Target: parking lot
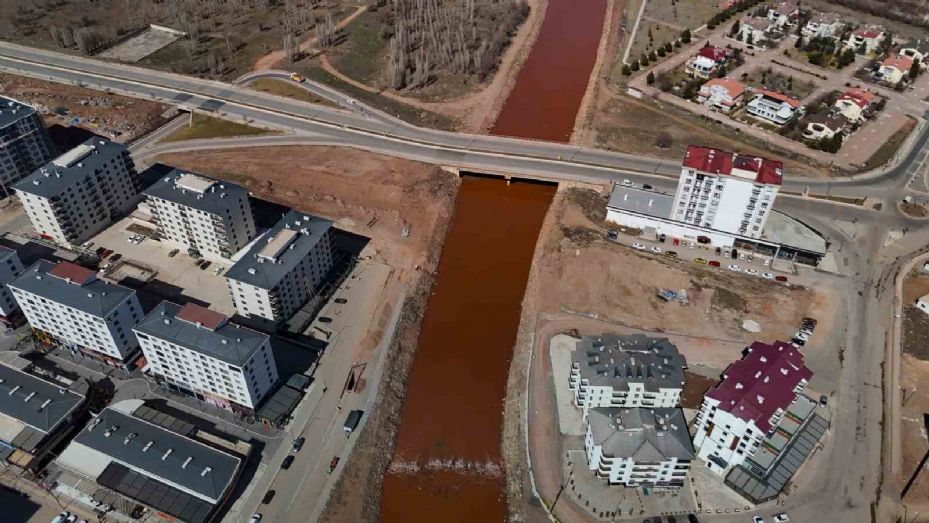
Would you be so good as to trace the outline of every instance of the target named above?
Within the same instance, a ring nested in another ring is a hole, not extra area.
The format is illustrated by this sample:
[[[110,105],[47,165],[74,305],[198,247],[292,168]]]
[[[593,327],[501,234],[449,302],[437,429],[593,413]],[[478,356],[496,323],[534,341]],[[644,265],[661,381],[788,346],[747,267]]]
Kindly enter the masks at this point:
[[[144,309],[148,310],[164,299],[180,303],[193,302],[229,316],[234,315],[234,307],[223,275],[231,264],[212,263],[205,269],[198,268],[194,259],[187,255],[185,249],[180,249],[173,257],[169,254],[177,248],[152,239],[144,239],[139,244],[127,241],[137,233],[127,230],[133,220],[127,217],[117,222],[92,239],[89,250],[104,248],[115,252],[100,263],[107,277],[137,290]],[[113,257],[118,254],[118,260],[113,263]]]

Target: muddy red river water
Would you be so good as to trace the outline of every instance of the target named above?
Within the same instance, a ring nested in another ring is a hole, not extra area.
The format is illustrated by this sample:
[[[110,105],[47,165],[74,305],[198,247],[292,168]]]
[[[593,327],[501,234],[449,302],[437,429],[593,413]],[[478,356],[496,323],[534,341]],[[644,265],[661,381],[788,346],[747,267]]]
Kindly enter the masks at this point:
[[[505,521],[507,513],[504,489],[505,472],[501,452],[503,398],[528,275],[539,230],[555,190],[554,186],[524,182],[507,183],[501,179],[465,176],[457,198],[456,209],[438,268],[438,278],[427,305],[416,356],[411,370],[395,454],[383,483],[380,520],[386,523],[457,522],[481,523]],[[550,0],[541,32],[492,133],[496,134],[567,142],[594,63],[607,0]]]

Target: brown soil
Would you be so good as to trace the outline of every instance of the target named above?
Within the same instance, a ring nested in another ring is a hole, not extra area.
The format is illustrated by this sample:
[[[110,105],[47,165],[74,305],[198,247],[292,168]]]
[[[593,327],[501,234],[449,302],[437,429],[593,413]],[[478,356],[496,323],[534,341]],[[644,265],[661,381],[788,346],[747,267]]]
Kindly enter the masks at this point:
[[[699,408],[703,401],[704,395],[711,387],[715,386],[718,380],[700,375],[689,371],[685,371],[685,385],[681,399],[681,407],[695,409]]]
[[[160,156],[157,160],[163,163],[241,183],[258,197],[336,220],[338,228],[372,238],[372,244],[386,263],[392,267],[410,270],[427,264],[429,248],[438,229],[451,212],[457,185],[457,177],[430,165],[351,149],[324,147],[283,146],[279,147],[230,149],[179,153]],[[409,230],[409,237],[402,238],[403,230]]]
[[[922,271],[920,266],[909,273],[903,284],[903,303],[906,305],[911,305],[919,298],[929,293],[929,274]]]
[[[929,209],[922,205],[917,203],[909,202],[903,202],[900,206],[900,210],[905,214],[912,217],[917,218],[925,218],[929,217]]]
[[[551,205],[539,239],[523,307],[522,320],[510,371],[505,418],[504,449],[507,465],[511,519],[544,521],[537,499],[533,499],[526,466],[525,435],[523,431],[528,358],[533,343],[537,352],[548,342],[540,339],[566,328],[578,328],[587,333],[640,329],[669,336],[687,357],[689,366],[700,365],[709,370],[722,371],[750,341],[786,339],[805,315],[825,319],[832,304],[823,292],[796,287],[777,286],[759,279],[647,255],[606,240],[600,211],[588,206],[600,206],[605,194],[594,188],[563,184]],[[539,475],[561,473],[534,460],[535,481],[549,504],[557,493],[558,481],[547,481]],[[688,373],[687,405],[694,405],[714,380]],[[658,288],[687,289],[691,301],[688,305],[661,302],[655,295]],[[760,322],[762,332],[755,334],[742,331],[741,322],[748,317]],[[831,327],[822,319],[816,333],[827,335]],[[560,504],[559,517],[572,514],[570,504]],[[548,446],[557,456],[557,441]],[[538,430],[545,430],[543,419]]]
[[[73,116],[81,120],[78,127],[106,136],[110,130],[119,130],[122,134],[114,140],[121,142],[128,142],[149,132],[165,122],[161,115],[167,110],[167,106],[154,102],[117,95],[112,95],[101,91],[4,73],[0,73],[0,94],[35,105],[40,111],[48,113],[57,108],[64,107],[68,112],[65,118],[50,114],[45,116],[46,125],[69,124]]]
[[[901,364],[901,388],[903,403],[901,411],[902,466],[900,474],[897,478],[897,487],[901,489],[915,472],[918,465],[929,449],[926,426],[925,415],[929,410],[929,389],[925,386],[929,379],[929,361],[918,359],[908,354],[903,354]],[[929,500],[929,476],[924,469],[919,474],[904,501],[910,503]],[[904,345],[907,337],[906,322],[904,322]],[[925,314],[916,310],[917,314]]]

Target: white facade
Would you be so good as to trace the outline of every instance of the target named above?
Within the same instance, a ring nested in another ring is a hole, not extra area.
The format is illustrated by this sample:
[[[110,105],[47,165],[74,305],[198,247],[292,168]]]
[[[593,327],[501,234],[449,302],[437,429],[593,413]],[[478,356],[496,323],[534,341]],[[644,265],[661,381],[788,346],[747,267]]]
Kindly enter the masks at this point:
[[[35,230],[41,235],[62,245],[73,246],[81,244],[101,231],[122,215],[127,214],[138,201],[139,181],[134,164],[125,146],[100,138],[92,138],[52,161],[19,182],[14,187]]]
[[[138,325],[134,331],[152,373],[171,384],[199,395],[206,402],[232,410],[243,410],[252,413],[279,379],[268,336],[227,322],[226,318],[206,309],[207,313],[223,318],[215,325],[207,325],[184,318],[184,310],[198,306],[189,304],[183,308],[164,301]]]
[[[759,93],[749,102],[746,109],[749,114],[777,125],[784,125],[790,121],[795,114],[798,103],[793,103],[784,99],[779,99],[763,93]]]
[[[134,291],[117,285],[100,281],[92,271],[85,276],[87,270],[64,261],[56,265],[43,260],[38,262],[8,284],[18,305],[33,328],[50,334],[69,347],[91,351],[111,362],[124,362],[138,351],[138,343],[131,329],[142,316],[142,308]],[[78,277],[72,279],[67,271]]]
[[[927,314],[929,314],[929,295],[924,295],[916,300],[915,306],[922,311]]]
[[[685,165],[676,194],[671,219],[703,227],[745,236],[752,238],[760,238],[778,191],[778,185],[755,183],[753,172],[752,179],[748,179],[730,175],[714,175],[689,169]]]
[[[688,61],[686,67],[687,72],[692,76],[697,78],[708,79],[716,71],[718,64],[712,59],[702,56],[696,56]]]
[[[317,292],[319,286],[333,266],[333,255],[330,237],[331,222],[292,211],[272,229],[257,239],[247,253],[227,271],[226,277],[237,312],[246,317],[255,316],[277,322],[286,321]]]
[[[703,84],[698,93],[698,101],[708,107],[713,108],[725,113],[729,112],[743,102],[744,87],[732,80],[725,78],[721,79],[713,79]]]
[[[585,447],[588,469],[612,485],[678,488],[684,484],[694,453],[681,409],[641,409],[594,409],[585,430]]]
[[[808,38],[827,37],[834,37],[843,31],[844,25],[838,15],[831,13],[822,13],[822,14],[812,17],[803,28],[801,32],[803,36]]]
[[[845,42],[845,48],[851,48],[858,52],[863,51],[863,54],[869,54],[874,53],[880,50],[881,44],[885,38],[885,34],[882,27],[868,27],[851,32]]]
[[[710,470],[722,475],[735,466],[744,463],[745,459],[753,454],[760,444],[765,435],[751,420],[747,421],[726,411],[719,409],[719,401],[705,397],[694,423],[694,446],[697,453],[697,458],[705,462]],[[777,416],[783,415],[783,410]]]
[[[154,219],[158,226],[158,235],[163,242],[184,249],[196,249],[203,257],[215,261],[226,261],[255,238],[256,231],[247,191],[240,186],[210,179],[197,175],[175,171],[146,189],[145,194]]]

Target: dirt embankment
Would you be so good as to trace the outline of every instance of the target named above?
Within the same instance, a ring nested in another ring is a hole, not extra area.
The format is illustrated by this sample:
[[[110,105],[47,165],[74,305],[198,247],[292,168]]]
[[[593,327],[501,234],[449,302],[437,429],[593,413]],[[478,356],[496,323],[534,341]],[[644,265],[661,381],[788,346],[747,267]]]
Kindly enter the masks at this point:
[[[333,219],[339,228],[370,238],[379,255],[391,267],[408,270],[426,266],[433,238],[451,210],[457,190],[457,177],[430,165],[346,148],[283,146],[279,147],[231,149],[217,151],[199,151],[162,155],[157,158],[162,163],[217,177],[245,185],[255,196]]]
[[[0,73],[0,95],[28,103],[35,106],[43,113],[53,113],[45,116],[46,125],[63,124],[70,125],[74,117],[78,119],[77,126],[97,134],[109,136],[111,131],[116,131],[120,134],[114,140],[121,142],[128,142],[149,132],[165,122],[160,116],[167,110],[167,106],[155,102],[106,93],[101,91],[4,73]]]

